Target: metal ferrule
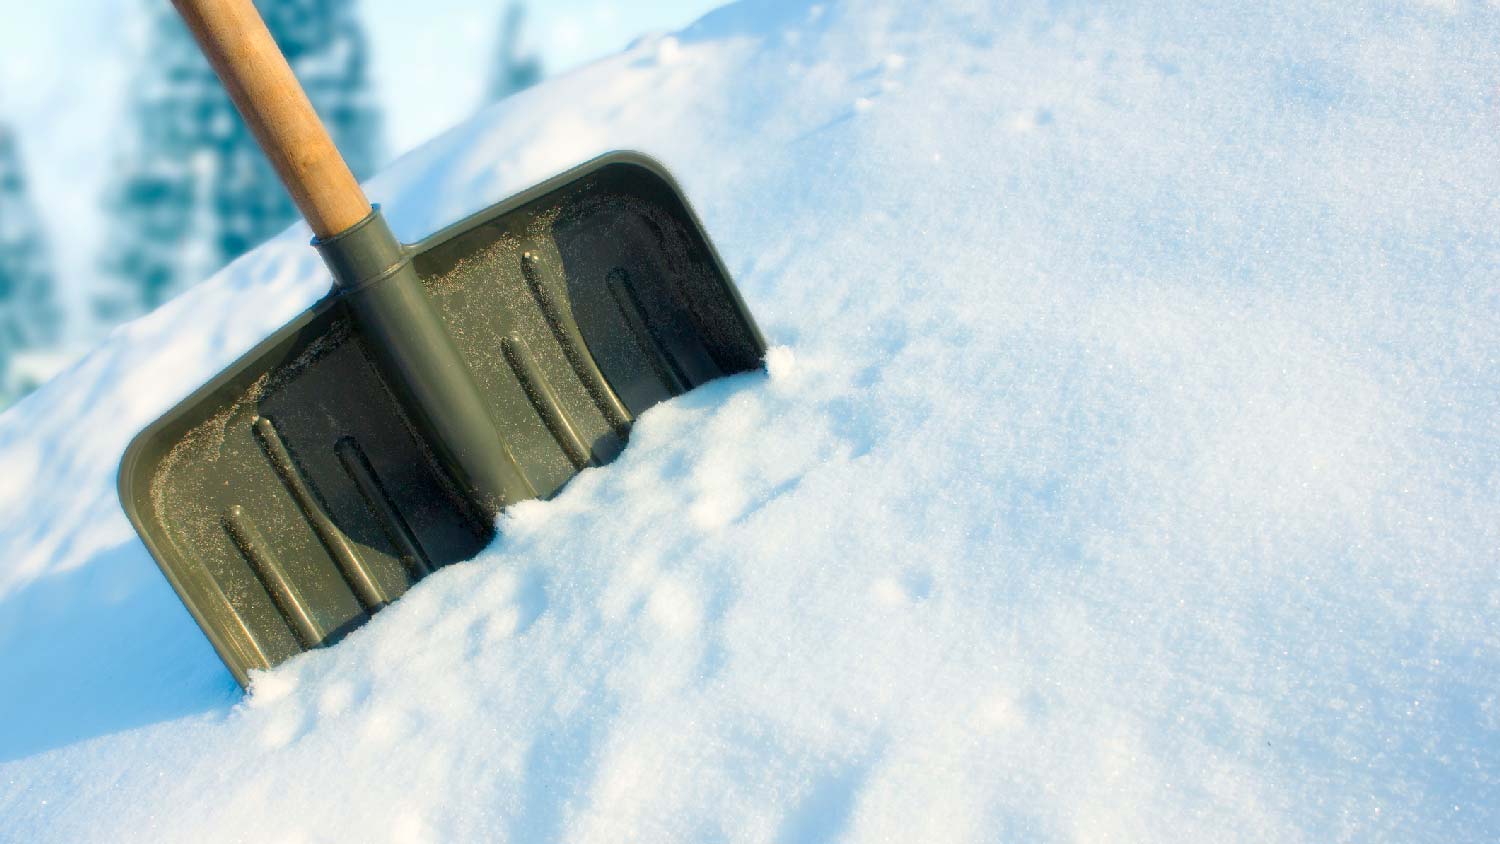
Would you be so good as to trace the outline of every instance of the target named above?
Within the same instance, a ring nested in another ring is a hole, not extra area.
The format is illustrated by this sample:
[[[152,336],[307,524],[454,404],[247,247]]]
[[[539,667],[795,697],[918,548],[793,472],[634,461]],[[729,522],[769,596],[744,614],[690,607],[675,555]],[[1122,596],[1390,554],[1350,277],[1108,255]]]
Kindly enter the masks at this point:
[[[320,253],[333,276],[336,289],[343,291],[354,290],[392,272],[399,263],[409,260],[409,252],[396,238],[381,214],[379,205],[374,205],[367,216],[344,231],[327,238],[314,238],[311,243]]]

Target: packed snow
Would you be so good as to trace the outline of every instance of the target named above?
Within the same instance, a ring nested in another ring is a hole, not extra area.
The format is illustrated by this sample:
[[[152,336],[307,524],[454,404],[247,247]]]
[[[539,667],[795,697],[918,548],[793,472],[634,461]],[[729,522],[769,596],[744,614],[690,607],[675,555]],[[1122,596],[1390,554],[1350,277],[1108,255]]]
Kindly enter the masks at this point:
[[[345,641],[259,675],[243,697],[124,520],[112,481],[132,434],[324,292],[328,281],[299,226],[110,340],[0,421],[0,840],[37,841],[1483,841],[1500,826],[1500,7],[1471,3],[1041,3],[748,0],[515,97],[405,157],[368,187],[408,240],[613,147],[653,153],[682,181],[773,346],[764,372],[719,381],[644,414],[618,462],[582,473],[557,499],[514,507],[487,553],[434,575]]]

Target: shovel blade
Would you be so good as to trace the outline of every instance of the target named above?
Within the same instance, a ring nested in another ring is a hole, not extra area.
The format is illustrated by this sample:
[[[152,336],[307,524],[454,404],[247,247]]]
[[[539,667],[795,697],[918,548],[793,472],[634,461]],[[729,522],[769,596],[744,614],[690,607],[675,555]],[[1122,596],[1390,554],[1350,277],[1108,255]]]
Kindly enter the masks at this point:
[[[125,510],[163,571],[239,683],[305,650],[334,642],[437,568],[473,557],[493,539],[495,529],[482,503],[469,499],[445,469],[382,376],[339,295],[331,295],[289,323],[136,437],[122,461],[119,490]],[[759,368],[765,342],[693,213],[660,166],[639,155],[616,152],[464,220],[411,247],[414,266],[486,400],[491,420],[536,497],[551,497],[581,469],[609,462],[620,452],[635,417],[657,403],[714,378]]]

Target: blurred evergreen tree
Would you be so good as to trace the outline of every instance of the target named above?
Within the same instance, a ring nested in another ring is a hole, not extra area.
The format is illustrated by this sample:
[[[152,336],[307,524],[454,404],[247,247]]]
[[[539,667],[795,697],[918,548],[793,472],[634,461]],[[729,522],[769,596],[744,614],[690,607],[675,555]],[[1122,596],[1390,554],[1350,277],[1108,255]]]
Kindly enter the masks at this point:
[[[496,101],[533,85],[542,78],[542,66],[539,57],[534,53],[521,54],[522,33],[526,15],[524,3],[514,0],[507,7],[502,20],[497,58],[491,78],[488,94],[490,101]]]
[[[116,181],[105,198],[117,233],[103,263],[111,282],[94,297],[95,316],[112,323],[155,307],[281,230],[299,216],[186,28],[168,3],[150,0],[147,47],[135,86],[128,134]],[[357,19],[354,0],[257,0],[256,5],[357,178],[369,176],[378,162],[380,115],[370,91],[365,34]]]
[[[54,298],[53,283],[43,236],[29,199],[15,136],[6,126],[0,124],[0,409],[35,385],[25,382],[24,374],[15,372],[15,357],[18,352],[47,349],[58,342],[61,331],[62,314]]]

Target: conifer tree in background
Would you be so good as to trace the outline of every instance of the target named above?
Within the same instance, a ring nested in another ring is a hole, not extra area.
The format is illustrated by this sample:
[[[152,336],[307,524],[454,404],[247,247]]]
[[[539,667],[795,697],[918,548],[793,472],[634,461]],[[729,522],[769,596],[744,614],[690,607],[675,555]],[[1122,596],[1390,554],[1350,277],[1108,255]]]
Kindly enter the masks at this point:
[[[279,231],[296,219],[296,211],[187,30],[168,3],[148,0],[149,32],[129,121],[131,125],[116,180],[106,199],[116,231],[103,262],[111,283],[94,297],[95,317],[113,323],[154,307]],[[378,163],[380,117],[369,87],[365,36],[355,14],[355,0],[256,0],[257,7],[357,178],[367,177]]]
[[[517,0],[513,0],[507,7],[501,25],[498,53],[488,92],[489,100],[496,101],[533,85],[542,78],[542,66],[539,57],[534,53],[521,54],[522,31],[525,21],[525,5]]]
[[[55,300],[45,245],[37,219],[29,200],[19,152],[14,135],[6,126],[0,124],[0,409],[36,385],[28,382],[25,373],[16,371],[16,354],[30,350],[48,350],[60,339],[62,315]]]

